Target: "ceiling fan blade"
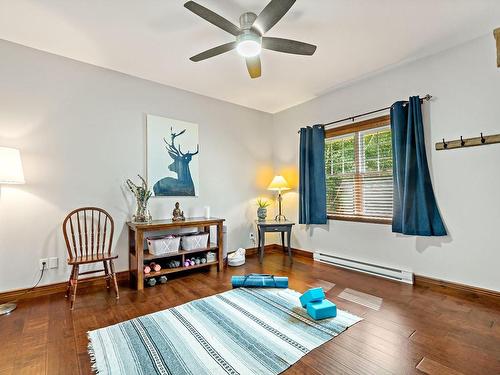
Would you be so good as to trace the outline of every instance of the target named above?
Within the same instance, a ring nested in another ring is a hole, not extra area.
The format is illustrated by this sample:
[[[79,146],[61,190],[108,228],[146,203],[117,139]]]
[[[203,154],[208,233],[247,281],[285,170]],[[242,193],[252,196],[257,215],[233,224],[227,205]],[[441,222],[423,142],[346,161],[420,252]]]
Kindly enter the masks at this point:
[[[198,62],[218,55],[225,53],[235,48],[237,44],[236,42],[230,42],[210,49],[191,57],[190,60],[194,62]]]
[[[247,68],[251,78],[257,78],[261,76],[261,63],[260,56],[256,56],[254,57],[250,57],[246,58],[246,62]]]
[[[223,17],[212,11],[193,1],[189,1],[184,4],[184,7],[196,14],[207,21],[220,28],[237,37],[241,32],[240,28],[229,21]]]
[[[262,37],[262,48],[263,48],[280,52],[293,54],[304,55],[312,55],[315,53],[317,46],[310,44],[298,41],[286,39],[270,37]]]
[[[292,7],[296,0],[271,0],[258,16],[253,26],[263,34],[270,30],[288,11]]]

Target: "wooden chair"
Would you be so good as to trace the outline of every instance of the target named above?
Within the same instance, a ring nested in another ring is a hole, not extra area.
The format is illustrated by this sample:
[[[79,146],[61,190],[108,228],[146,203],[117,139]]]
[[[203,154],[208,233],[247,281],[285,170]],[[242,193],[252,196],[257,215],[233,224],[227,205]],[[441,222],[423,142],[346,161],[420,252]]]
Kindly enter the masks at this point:
[[[114,265],[113,260],[119,256],[111,254],[112,243],[114,230],[114,223],[112,218],[105,210],[94,207],[83,207],[70,212],[65,219],[63,223],[63,230],[65,241],[69,256],[68,263],[72,268],[66,291],[65,298],[71,293],[71,309],[73,309],[76,297],[77,285],[79,280],[79,276],[93,273],[104,272],[104,276],[97,276],[105,279],[108,290],[112,280],[117,299],[119,299],[119,294]],[[96,263],[102,263],[103,269],[80,272],[80,265]],[[80,281],[86,281],[86,278]]]

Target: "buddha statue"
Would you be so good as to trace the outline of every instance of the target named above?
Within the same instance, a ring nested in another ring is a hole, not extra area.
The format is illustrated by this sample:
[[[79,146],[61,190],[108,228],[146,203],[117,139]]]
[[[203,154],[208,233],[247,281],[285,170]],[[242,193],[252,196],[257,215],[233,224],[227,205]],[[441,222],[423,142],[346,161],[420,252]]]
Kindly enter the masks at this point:
[[[172,220],[173,221],[181,221],[185,220],[184,213],[180,208],[179,202],[175,202],[175,207],[172,214],[173,215]]]

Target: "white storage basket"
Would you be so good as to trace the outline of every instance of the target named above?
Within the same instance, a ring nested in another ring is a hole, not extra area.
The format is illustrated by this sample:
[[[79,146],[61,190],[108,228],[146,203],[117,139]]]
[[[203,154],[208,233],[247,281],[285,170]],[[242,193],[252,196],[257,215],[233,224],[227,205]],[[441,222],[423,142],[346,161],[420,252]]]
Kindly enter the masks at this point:
[[[169,235],[171,236],[153,237],[147,239],[148,250],[150,254],[155,255],[170,254],[179,252],[180,238],[181,237]]]
[[[209,233],[195,233],[197,234],[192,234],[183,236],[182,238],[181,245],[183,250],[191,250],[206,249],[208,244]]]
[[[213,252],[210,251],[206,253],[206,258],[208,263],[213,262],[217,260],[216,255],[216,254],[217,253]]]

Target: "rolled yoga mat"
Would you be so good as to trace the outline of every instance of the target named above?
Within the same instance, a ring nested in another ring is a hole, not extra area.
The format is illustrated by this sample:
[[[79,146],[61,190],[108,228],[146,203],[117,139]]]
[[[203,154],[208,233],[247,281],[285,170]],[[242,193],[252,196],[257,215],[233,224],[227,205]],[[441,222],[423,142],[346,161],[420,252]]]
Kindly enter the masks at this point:
[[[232,276],[231,282],[233,288],[244,287],[258,287],[281,288],[288,288],[288,277],[277,276],[266,274],[250,274],[243,276]]]

